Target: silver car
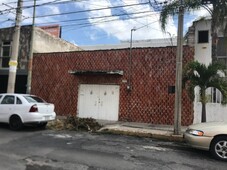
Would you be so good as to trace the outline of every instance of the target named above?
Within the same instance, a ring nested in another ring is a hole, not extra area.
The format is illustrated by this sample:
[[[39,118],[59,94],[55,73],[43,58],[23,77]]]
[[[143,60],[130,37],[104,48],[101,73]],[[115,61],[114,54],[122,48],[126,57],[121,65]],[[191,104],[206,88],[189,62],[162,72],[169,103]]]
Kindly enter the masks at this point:
[[[54,120],[56,116],[56,114],[54,111],[54,105],[50,103],[45,102],[44,100],[36,96],[27,94],[26,94],[4,93],[6,94],[0,94],[0,122],[9,124],[11,129],[16,130],[18,130],[22,128],[24,124],[35,124],[39,126],[40,127],[45,127],[48,121]]]
[[[204,150],[210,151],[211,153],[216,159],[223,160],[227,161],[227,122],[211,122],[207,123],[204,123],[196,124],[189,126],[185,133],[184,134],[184,138],[187,143],[192,147]]]

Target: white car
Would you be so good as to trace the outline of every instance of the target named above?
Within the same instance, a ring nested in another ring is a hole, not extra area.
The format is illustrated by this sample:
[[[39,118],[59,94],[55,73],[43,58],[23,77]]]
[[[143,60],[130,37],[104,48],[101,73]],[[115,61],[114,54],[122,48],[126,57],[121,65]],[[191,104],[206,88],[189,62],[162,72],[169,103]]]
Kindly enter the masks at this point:
[[[40,127],[45,127],[48,121],[54,120],[56,118],[56,114],[54,111],[54,104],[51,104],[46,102],[42,99],[36,96],[27,94],[3,93],[5,94],[0,94],[0,122],[9,124],[11,129],[14,130],[18,130],[22,128],[24,124],[36,124]]]
[[[189,126],[185,133],[184,132],[184,137],[187,143],[192,147],[204,150],[210,151],[213,156],[217,159],[227,161],[227,122],[207,122],[209,123],[204,123],[196,124]]]

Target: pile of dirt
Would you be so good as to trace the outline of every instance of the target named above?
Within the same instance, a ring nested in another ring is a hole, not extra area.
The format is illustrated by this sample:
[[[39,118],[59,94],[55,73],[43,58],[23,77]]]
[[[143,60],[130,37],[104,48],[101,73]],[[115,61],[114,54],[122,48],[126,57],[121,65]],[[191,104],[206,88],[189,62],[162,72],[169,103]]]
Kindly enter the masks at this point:
[[[91,118],[79,118],[75,116],[69,116],[65,119],[58,120],[60,119],[58,119],[54,121],[52,121],[47,124],[47,128],[49,129],[56,130],[67,130],[84,131],[89,131],[94,132],[98,130],[102,127],[95,119]]]

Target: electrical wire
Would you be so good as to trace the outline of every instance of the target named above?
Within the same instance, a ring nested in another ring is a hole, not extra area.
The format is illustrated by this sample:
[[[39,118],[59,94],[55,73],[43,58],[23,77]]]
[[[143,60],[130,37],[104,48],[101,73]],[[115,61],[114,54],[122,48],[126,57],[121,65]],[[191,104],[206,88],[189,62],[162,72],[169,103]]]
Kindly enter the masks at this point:
[[[74,30],[77,30],[83,28],[92,26],[96,25],[110,22],[119,21],[119,19],[111,19],[113,20],[99,21],[91,23],[86,23],[76,24],[64,25],[61,27],[69,27],[78,26],[80,26],[76,28],[74,27],[73,31]],[[145,15],[143,16],[135,17],[129,19],[137,19],[149,16],[150,15]],[[124,20],[130,20],[128,19],[130,18],[126,19]]]
[[[84,12],[88,12],[100,10],[115,8],[119,8],[129,6],[133,6],[147,4],[149,3],[147,1],[146,3],[134,4],[119,6],[115,6],[111,7],[101,8],[86,10],[77,11],[64,13],[59,14],[55,14],[40,16],[35,17],[37,18],[41,18],[43,17],[56,16],[70,14],[72,14]],[[55,1],[51,1],[51,2],[55,2],[60,0],[56,0]],[[30,17],[26,17],[28,18],[24,18],[27,19],[32,18]],[[132,14],[128,14],[126,15],[130,15]],[[144,11],[147,12],[149,11]],[[110,17],[109,15],[108,17]]]
[[[109,9],[113,9],[117,8],[126,7],[124,6],[113,6],[111,7],[100,8],[94,9],[82,10],[78,11],[64,12],[66,13],[53,14],[38,16],[35,17],[37,18],[50,17],[54,16],[58,16],[65,15],[74,14],[88,12],[97,11]],[[129,6],[135,6],[147,4],[149,3],[141,3],[139,4],[131,4],[126,6]]]
[[[142,12],[129,13],[125,14],[127,13],[121,14],[111,15],[101,16],[95,17],[83,18],[68,20],[63,20],[52,22],[48,22],[38,23],[35,25],[40,25],[49,24],[58,23],[71,22],[80,21],[87,20],[98,19],[107,18],[116,17],[128,15],[134,15],[147,13],[151,13],[151,11],[140,11]]]
[[[41,4],[37,4],[36,7],[44,6],[47,5],[56,4],[56,2],[62,1],[60,0],[55,0],[53,1],[48,2]],[[15,7],[11,7],[10,9],[6,9],[1,11],[3,13],[4,12],[8,12],[13,10],[17,10],[17,7],[13,8]],[[33,6],[35,5],[32,5],[28,6],[24,6],[20,8],[22,9],[26,9],[35,7]],[[10,5],[6,3],[2,3],[2,5],[8,6]]]
[[[115,21],[119,21],[118,17],[117,19],[113,19],[102,21],[93,22],[91,23],[89,22],[76,24],[62,25],[62,27],[66,27],[77,26],[84,26],[98,24],[109,22]],[[128,18],[127,18],[123,20],[137,19],[145,17],[150,15],[151,14],[148,15],[140,16]]]

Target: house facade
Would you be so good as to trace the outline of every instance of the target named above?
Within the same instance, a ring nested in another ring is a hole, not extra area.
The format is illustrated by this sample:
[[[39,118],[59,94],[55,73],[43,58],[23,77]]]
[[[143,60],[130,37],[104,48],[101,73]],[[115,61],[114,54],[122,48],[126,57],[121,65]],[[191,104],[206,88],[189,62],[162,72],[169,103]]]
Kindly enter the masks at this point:
[[[24,93],[26,92],[27,76],[28,59],[29,55],[30,48],[31,32],[31,26],[22,26],[21,29],[19,44],[18,65],[17,69],[16,86],[15,92]],[[77,46],[75,46],[75,45],[65,41],[59,37],[55,36],[40,28],[36,27],[35,26],[33,51],[36,52],[42,53],[43,52],[54,52],[69,51],[73,51],[82,50]],[[1,84],[0,88],[0,92],[6,92],[7,88],[9,69],[9,62],[11,54],[12,46],[11,47],[12,41],[12,39],[14,31],[14,27],[10,27],[12,28],[8,28],[0,29],[0,84]]]
[[[85,51],[34,54],[33,69],[32,94],[37,94],[46,100],[55,104],[57,115],[77,115],[80,117],[91,117],[96,119],[100,119],[116,121],[123,121],[140,122],[156,124],[167,124],[172,125],[174,122],[174,105],[175,97],[174,93],[175,79],[176,51],[176,47],[161,47],[157,48],[133,48],[131,57],[129,48],[123,49],[107,50]],[[183,103],[182,120],[182,125],[188,125],[192,124],[194,118],[193,103],[189,98],[185,90],[183,90],[182,103]],[[193,59],[194,55],[194,49],[185,45],[184,49],[183,62],[185,64]]]
[[[188,45],[193,46],[195,51],[194,54],[195,54],[194,59],[202,63],[207,65],[211,63],[212,61],[212,47],[211,24],[211,19],[204,19],[193,22],[193,24],[189,29],[187,36],[187,41]],[[222,95],[221,94],[218,90],[213,88],[209,88],[207,91],[207,97],[209,98],[209,102],[207,104],[206,108],[207,116],[207,120],[208,122],[213,121],[227,121],[227,106],[221,104],[222,99]],[[227,44],[222,31],[220,28],[218,32],[217,55],[218,61],[227,66]],[[199,94],[199,90],[197,87],[195,90],[194,113],[194,119],[193,123],[197,123],[201,122],[201,109],[202,107],[200,101]]]

